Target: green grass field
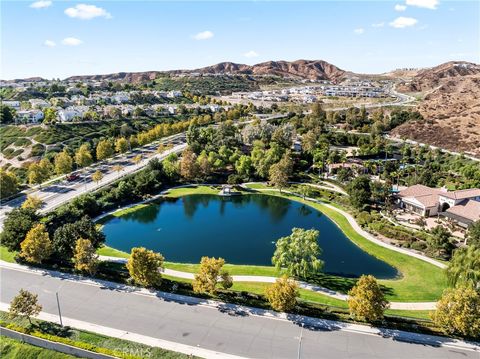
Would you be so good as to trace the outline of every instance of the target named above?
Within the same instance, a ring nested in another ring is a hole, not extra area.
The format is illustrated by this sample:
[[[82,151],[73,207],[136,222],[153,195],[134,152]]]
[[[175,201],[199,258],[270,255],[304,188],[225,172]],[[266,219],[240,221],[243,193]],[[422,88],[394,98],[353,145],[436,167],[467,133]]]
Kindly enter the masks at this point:
[[[0,357],[3,359],[73,359],[78,357],[65,354],[51,350],[45,349],[24,343],[4,336],[0,336],[1,345],[0,346]]]

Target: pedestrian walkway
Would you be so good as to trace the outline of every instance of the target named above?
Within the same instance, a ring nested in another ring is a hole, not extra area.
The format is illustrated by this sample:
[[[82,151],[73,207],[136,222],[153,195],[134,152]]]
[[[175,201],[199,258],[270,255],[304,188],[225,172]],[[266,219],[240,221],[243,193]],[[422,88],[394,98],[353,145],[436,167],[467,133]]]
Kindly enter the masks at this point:
[[[334,291],[324,287],[301,281],[297,281],[299,288],[307,290],[336,299],[345,301],[348,300],[348,295]],[[405,310],[434,310],[436,306],[436,302],[390,302],[390,309]],[[245,282],[268,283],[274,283],[278,277],[264,276],[242,275],[233,275],[232,278],[234,282]],[[194,278],[194,273],[186,272],[166,268],[161,272],[166,275],[178,278],[193,280]],[[126,263],[127,259],[123,258],[104,256],[99,256],[100,260],[105,261],[121,263]]]

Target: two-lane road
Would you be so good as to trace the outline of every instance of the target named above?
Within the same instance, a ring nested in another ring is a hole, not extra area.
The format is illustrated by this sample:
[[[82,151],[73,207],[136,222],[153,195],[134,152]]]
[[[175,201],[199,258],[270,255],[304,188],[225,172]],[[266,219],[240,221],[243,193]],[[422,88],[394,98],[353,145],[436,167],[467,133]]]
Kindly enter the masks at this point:
[[[2,267],[0,271],[1,279],[1,293],[0,302],[7,303],[23,288],[38,294],[44,311],[53,315],[58,314],[55,293],[59,293],[62,315],[67,318],[79,320],[102,326],[224,353],[253,358],[389,358],[446,358],[479,359],[479,353],[456,348],[438,347],[401,342],[375,335],[369,335],[341,330],[320,330],[302,329],[299,325],[289,321],[249,315],[232,315],[204,305],[189,305],[119,289],[115,290],[95,285]]]

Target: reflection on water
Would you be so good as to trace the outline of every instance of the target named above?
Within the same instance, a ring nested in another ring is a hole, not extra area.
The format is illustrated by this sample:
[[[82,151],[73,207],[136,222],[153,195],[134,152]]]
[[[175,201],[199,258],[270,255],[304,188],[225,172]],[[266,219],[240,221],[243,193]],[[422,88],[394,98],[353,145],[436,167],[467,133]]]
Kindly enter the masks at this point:
[[[205,255],[225,258],[227,262],[235,264],[271,265],[271,258],[275,249],[275,241],[281,237],[289,235],[293,226],[308,229],[314,228],[320,231],[319,244],[323,251],[321,258],[325,263],[324,271],[347,276],[357,276],[361,274],[372,274],[379,278],[391,278],[396,276],[396,270],[390,266],[363,251],[351,242],[328,218],[309,206],[282,198],[273,196],[253,194],[226,198],[214,195],[189,195],[176,200],[166,200],[125,215],[106,223],[103,229],[107,237],[107,245],[128,252],[134,247],[143,246],[162,253],[168,261],[198,263],[201,257]]]

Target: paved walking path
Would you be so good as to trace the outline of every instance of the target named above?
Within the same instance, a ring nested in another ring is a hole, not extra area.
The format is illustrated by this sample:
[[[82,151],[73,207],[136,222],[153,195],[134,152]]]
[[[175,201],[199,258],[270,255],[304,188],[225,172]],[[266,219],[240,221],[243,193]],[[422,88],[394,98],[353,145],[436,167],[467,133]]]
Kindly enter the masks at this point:
[[[214,309],[218,312],[230,314],[224,320],[230,317],[235,318],[235,323],[244,320],[241,318],[260,318],[284,322],[293,323],[307,329],[335,332],[346,332],[359,335],[375,336],[381,338],[391,338],[398,342],[419,343],[430,346],[452,348],[457,350],[480,351],[480,344],[476,342],[467,342],[449,338],[374,327],[364,325],[347,323],[279,312],[199,298],[135,287],[103,280],[91,279],[72,274],[68,274],[56,271],[32,268],[14,263],[8,263],[1,261],[0,266],[2,277],[2,297],[0,301],[0,309],[4,310],[8,308],[8,302],[18,288],[34,288],[33,283],[42,282],[42,301],[50,300],[54,301],[45,306],[51,312],[40,315],[40,319],[54,320],[55,307],[54,298],[50,294],[60,289],[53,287],[60,285],[62,289],[62,306],[67,308],[72,300],[76,312],[85,314],[85,310],[91,310],[96,309],[99,313],[95,316],[97,323],[84,321],[87,317],[83,316],[79,319],[71,318],[67,314],[64,321],[73,327],[92,331],[110,336],[136,341],[185,353],[190,353],[204,357],[230,357],[212,350],[207,350],[198,347],[198,351],[192,352],[196,347],[165,341],[161,339],[143,335],[100,325],[104,323],[111,322],[123,326],[124,322],[112,317],[114,313],[120,314],[120,318],[128,314],[116,308],[112,313],[103,315],[98,314],[104,312],[118,305],[126,305],[114,300],[110,303],[110,307],[105,307],[106,303],[99,303],[105,294],[109,294],[105,298],[114,297],[120,301],[119,294],[129,297],[133,308],[139,309],[142,305],[146,305],[145,298],[156,300],[160,299],[156,306],[170,306],[174,303],[196,306],[195,313],[199,314],[202,308]],[[87,307],[73,295],[74,291],[80,293],[95,291],[99,293],[95,296],[97,303],[95,308],[86,302]],[[142,320],[149,320],[150,316],[142,316]],[[143,311],[132,311],[141,316]],[[183,306],[183,311],[191,310]],[[105,293],[105,288],[112,291]],[[73,306],[70,310],[73,315]],[[42,279],[34,278],[38,276]]]
[[[380,246],[424,261],[443,269],[447,267],[446,265],[436,260],[418,253],[399,247],[386,243],[380,240],[373,235],[366,231],[361,228],[355,220],[354,217],[347,212],[336,207],[323,201],[308,197],[305,198],[305,199],[312,202],[320,204],[341,214],[345,217],[354,230],[368,240]],[[270,189],[263,189],[255,188],[255,190],[260,191],[266,191],[279,192],[279,190],[274,188]],[[283,193],[287,193],[302,198],[302,195],[300,194],[285,190],[283,190]]]
[[[327,288],[301,281],[297,281],[300,288],[328,296],[336,299],[345,301],[348,299],[348,295],[331,290]],[[436,306],[436,302],[390,302],[390,309],[405,310],[434,310]],[[269,283],[274,283],[277,278],[269,276],[233,275],[232,278],[234,282],[246,282]],[[194,278],[194,273],[186,272],[165,268],[162,273],[174,277],[193,280]],[[125,258],[112,257],[108,256],[99,256],[100,260],[121,263],[126,263],[127,259]]]

